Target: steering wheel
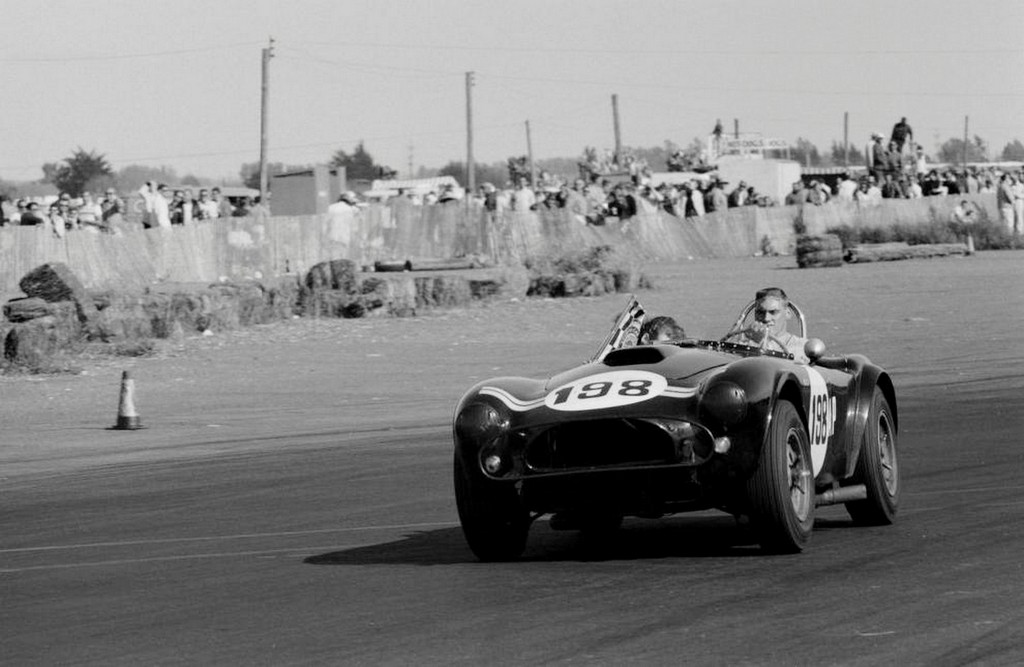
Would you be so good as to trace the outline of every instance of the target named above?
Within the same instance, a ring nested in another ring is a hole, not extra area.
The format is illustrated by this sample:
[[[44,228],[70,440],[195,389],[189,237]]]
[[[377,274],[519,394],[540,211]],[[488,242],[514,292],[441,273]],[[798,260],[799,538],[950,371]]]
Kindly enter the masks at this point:
[[[767,350],[769,344],[774,344],[781,352],[789,354],[789,350],[781,340],[771,332],[766,331],[762,332],[763,337],[760,345],[750,345],[754,347]],[[722,338],[722,342],[727,342],[731,339],[748,334],[752,330],[749,328],[731,332]]]

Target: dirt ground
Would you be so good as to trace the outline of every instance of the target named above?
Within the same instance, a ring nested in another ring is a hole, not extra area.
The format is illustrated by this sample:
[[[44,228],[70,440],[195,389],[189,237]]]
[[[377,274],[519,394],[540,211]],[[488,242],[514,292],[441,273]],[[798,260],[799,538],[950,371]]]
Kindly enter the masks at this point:
[[[477,380],[498,375],[546,375],[586,359],[595,349],[627,296],[613,295],[595,298],[518,300],[429,313],[409,319],[295,320],[178,341],[160,341],[156,355],[148,358],[82,357],[79,374],[0,377],[0,462],[6,475],[55,472],[75,466],[246,449],[255,438],[293,428],[297,418],[305,430],[335,429],[346,432],[385,422],[400,426],[426,421],[432,424],[446,423],[460,394]],[[797,270],[791,257],[703,261],[647,266],[654,288],[637,293],[650,314],[674,314],[692,337],[720,337],[758,286],[782,286],[807,314],[810,334],[823,339],[831,352],[863,352],[891,372],[901,395],[926,386],[938,391],[990,394],[1024,389],[1024,347],[1019,332],[1024,320],[1024,251],[984,252],[977,256]],[[136,384],[135,402],[147,430],[135,432],[107,431],[116,419],[121,371],[130,369]]]

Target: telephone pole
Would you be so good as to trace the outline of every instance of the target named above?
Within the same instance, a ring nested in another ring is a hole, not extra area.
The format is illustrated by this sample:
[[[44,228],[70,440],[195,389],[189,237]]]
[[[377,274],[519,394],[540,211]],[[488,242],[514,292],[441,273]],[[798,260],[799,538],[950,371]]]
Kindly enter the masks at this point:
[[[969,117],[965,115],[964,122],[964,131],[962,151],[962,165],[966,167],[967,161],[968,151],[969,121]]]
[[[268,180],[268,171],[267,167],[268,153],[268,99],[269,77],[269,63],[273,55],[274,38],[270,37],[267,48],[262,49],[261,103],[260,164],[259,168],[260,184],[260,201],[263,206],[267,206]]]
[[[844,166],[849,167],[849,147],[848,130],[849,112],[844,112]]]
[[[467,183],[467,196],[475,192],[475,166],[473,152],[473,134],[472,111],[472,88],[474,84],[474,72],[471,71],[466,73],[466,103],[467,125],[467,159],[466,163]]]
[[[532,143],[530,125],[530,121],[526,119],[525,123],[526,137],[530,175],[530,179],[531,187],[537,187],[537,178],[535,164],[533,156]]]
[[[621,141],[620,121],[618,106],[618,98],[617,94],[612,94],[613,123],[614,133],[615,151],[614,156],[617,165],[621,155],[622,148]]]

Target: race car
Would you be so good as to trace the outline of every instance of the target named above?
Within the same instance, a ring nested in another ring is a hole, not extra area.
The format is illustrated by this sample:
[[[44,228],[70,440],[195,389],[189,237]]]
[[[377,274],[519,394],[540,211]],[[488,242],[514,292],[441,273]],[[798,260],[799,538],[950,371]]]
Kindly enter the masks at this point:
[[[755,303],[748,304],[724,338],[647,344],[637,340],[646,312],[632,297],[597,354],[585,364],[545,379],[502,377],[479,382],[462,397],[454,413],[454,491],[462,530],[472,552],[483,561],[511,560],[523,555],[532,521],[549,514],[551,527],[610,534],[626,516],[656,518],[675,513],[715,508],[748,519],[764,552],[791,553],[802,551],[810,538],[818,506],[843,503],[855,523],[873,525],[892,524],[898,508],[900,489],[897,449],[898,418],[894,384],[886,372],[863,355],[826,356],[823,342],[808,338],[804,350],[809,363],[797,362],[791,352],[737,342],[736,334],[752,319]],[[788,323],[807,338],[806,320],[800,308],[788,302]]]

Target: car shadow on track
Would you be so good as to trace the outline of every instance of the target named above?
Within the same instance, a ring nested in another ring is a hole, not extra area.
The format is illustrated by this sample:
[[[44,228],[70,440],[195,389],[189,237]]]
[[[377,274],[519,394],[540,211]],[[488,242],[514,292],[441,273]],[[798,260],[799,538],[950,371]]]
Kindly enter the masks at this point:
[[[656,520],[628,519],[618,531],[600,535],[583,534],[577,531],[554,531],[545,520],[536,522],[530,532],[525,553],[518,562],[601,561],[673,558],[724,558],[769,557],[760,548],[749,525],[737,522],[730,516],[704,516],[700,517],[674,517]],[[441,529],[411,533],[398,540],[309,556],[303,562],[316,565],[446,565],[478,562],[469,549],[459,526]],[[850,525],[843,521],[826,520],[817,522],[816,532]]]

